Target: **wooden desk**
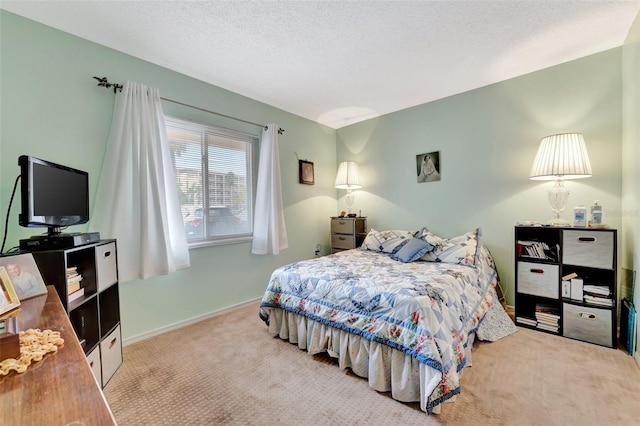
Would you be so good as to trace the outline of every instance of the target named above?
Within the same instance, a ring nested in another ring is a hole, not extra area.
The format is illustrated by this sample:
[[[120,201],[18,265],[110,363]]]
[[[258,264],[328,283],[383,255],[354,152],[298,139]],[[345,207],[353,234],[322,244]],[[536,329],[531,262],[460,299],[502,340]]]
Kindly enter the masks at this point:
[[[0,376],[0,422],[3,426],[16,425],[117,425],[104,396],[95,379],[66,313],[53,286],[47,286],[48,294],[27,300],[22,303],[18,322],[20,331],[31,328],[48,329],[60,332],[64,342],[57,352],[48,354],[39,362],[32,363],[24,373],[20,374],[13,372],[6,376]]]

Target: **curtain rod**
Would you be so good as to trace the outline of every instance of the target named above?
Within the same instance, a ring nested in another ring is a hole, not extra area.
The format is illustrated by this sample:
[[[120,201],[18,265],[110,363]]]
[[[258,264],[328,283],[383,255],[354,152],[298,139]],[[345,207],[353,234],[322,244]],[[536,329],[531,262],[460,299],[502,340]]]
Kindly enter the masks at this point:
[[[194,109],[198,110],[230,119],[253,125],[267,129],[269,126],[256,123],[249,121],[224,114],[202,108],[177,101],[168,98],[160,97],[160,99],[169,102]],[[110,83],[106,77],[99,78],[94,76],[94,79],[98,80],[97,86],[102,87],[109,88],[113,87],[114,93],[121,92],[123,88],[123,84],[114,83]],[[278,130],[278,134],[282,135],[285,130],[279,127]]]

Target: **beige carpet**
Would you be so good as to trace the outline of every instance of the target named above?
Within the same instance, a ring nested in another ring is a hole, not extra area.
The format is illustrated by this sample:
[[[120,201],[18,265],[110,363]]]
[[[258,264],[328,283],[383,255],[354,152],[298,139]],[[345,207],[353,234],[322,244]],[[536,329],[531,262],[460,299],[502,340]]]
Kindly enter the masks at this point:
[[[400,403],[368,387],[367,381],[337,367],[337,363],[327,356],[312,356],[286,341],[271,337],[257,315],[257,302],[207,320],[124,348],[124,362],[105,389],[105,395],[120,425],[334,425],[424,425],[435,424],[468,425],[502,424],[507,425],[640,425],[640,370],[629,355],[624,352],[524,329],[495,343],[476,343],[474,351],[473,366],[464,370],[461,393],[455,403],[445,404],[441,414],[429,416],[413,404]]]

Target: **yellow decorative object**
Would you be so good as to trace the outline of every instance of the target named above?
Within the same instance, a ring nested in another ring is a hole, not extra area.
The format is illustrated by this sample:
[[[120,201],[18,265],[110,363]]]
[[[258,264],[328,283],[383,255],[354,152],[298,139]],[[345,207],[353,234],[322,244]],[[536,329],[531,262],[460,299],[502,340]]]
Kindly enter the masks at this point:
[[[20,358],[9,358],[0,362],[0,375],[7,375],[13,370],[19,373],[23,373],[33,361],[40,361],[48,353],[57,352],[59,346],[64,345],[64,340],[60,336],[60,332],[50,330],[28,329],[29,330],[19,332],[20,346]]]

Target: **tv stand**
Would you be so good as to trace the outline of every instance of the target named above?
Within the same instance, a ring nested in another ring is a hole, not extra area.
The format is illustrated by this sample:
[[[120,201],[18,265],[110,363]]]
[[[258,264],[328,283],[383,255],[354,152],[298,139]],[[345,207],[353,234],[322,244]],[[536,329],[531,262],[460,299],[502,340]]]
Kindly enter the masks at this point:
[[[28,239],[24,239],[20,240],[20,249],[24,251],[39,251],[65,249],[81,246],[87,244],[98,242],[100,240],[100,236],[99,232],[79,233],[61,233],[53,234],[50,232],[46,235],[41,235],[33,236]]]

